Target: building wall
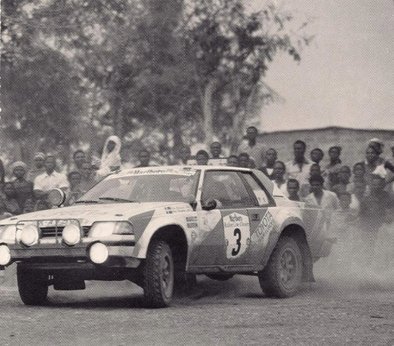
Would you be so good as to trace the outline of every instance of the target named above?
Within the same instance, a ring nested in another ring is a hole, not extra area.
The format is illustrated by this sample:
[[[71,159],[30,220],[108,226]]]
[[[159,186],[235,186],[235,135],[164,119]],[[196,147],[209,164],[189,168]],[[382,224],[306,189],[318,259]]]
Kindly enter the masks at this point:
[[[385,144],[384,157],[391,157],[391,152],[390,148],[394,143],[394,130],[370,130],[333,127],[308,130],[282,131],[261,134],[258,140],[264,143],[269,147],[275,148],[278,152],[278,159],[287,162],[292,159],[292,145],[298,139],[305,141],[307,145],[307,156],[309,159],[309,152],[314,148],[320,148],[324,151],[325,155],[323,159],[324,163],[328,162],[328,150],[330,146],[337,145],[342,146],[342,160],[344,164],[351,165],[364,159],[366,146],[368,141],[373,138],[380,138]]]

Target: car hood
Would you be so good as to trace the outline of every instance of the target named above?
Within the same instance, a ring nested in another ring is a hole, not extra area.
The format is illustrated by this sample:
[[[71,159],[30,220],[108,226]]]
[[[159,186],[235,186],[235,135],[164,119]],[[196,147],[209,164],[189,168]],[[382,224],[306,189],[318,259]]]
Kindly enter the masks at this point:
[[[82,226],[90,226],[93,222],[100,221],[107,221],[126,220],[136,215],[151,211],[154,211],[156,216],[171,214],[175,212],[184,212],[192,210],[191,206],[189,204],[181,202],[155,202],[151,203],[123,203],[89,204],[81,204],[68,207],[59,208],[40,211],[25,214],[11,217],[0,222],[4,225],[9,224],[15,224],[21,221],[52,220],[53,219],[78,219]]]

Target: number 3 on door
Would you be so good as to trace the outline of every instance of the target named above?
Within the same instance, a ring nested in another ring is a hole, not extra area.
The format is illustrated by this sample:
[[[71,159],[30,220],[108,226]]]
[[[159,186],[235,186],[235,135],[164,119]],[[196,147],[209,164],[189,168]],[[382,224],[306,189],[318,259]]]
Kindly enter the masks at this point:
[[[224,217],[223,216],[224,234],[226,242],[226,257],[229,259],[234,259],[240,257],[246,250],[249,243],[250,233],[250,229],[249,220],[248,216],[234,212],[231,214]]]

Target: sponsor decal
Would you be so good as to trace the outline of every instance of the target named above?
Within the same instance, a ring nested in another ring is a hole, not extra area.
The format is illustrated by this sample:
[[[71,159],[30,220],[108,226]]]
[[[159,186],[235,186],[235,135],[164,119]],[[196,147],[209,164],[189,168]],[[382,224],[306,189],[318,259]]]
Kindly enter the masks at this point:
[[[250,227],[249,220],[248,216],[234,212],[234,213],[228,215],[223,218],[224,234],[226,242],[227,249],[226,250],[226,255],[228,259],[234,259],[239,257],[245,252],[248,247],[250,243]]]
[[[195,222],[191,223],[187,223],[187,227],[190,228],[197,228],[198,226],[197,222],[193,223]]]
[[[272,214],[267,210],[259,225],[257,227],[255,231],[252,236],[252,242],[262,241],[265,242],[268,238],[268,236],[274,228],[274,222]]]
[[[159,168],[139,169],[133,169],[129,171],[125,171],[120,173],[119,174],[114,176],[115,177],[123,176],[142,175],[147,175],[168,174],[174,174],[178,175],[191,176],[195,174],[196,170],[189,167],[188,168],[184,167],[186,168],[169,168],[163,169]]]

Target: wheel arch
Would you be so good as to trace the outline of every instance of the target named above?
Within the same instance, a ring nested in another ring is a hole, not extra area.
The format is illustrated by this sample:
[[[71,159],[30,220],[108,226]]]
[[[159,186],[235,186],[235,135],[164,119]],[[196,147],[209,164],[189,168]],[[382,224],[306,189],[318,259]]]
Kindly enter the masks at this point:
[[[145,238],[143,242],[141,242],[138,251],[138,258],[146,258],[147,252],[150,245],[152,241],[159,240],[163,240],[170,246],[177,269],[182,267],[184,271],[187,264],[188,256],[188,247],[189,241],[185,232],[182,226],[176,223],[168,223],[170,224],[162,225],[157,227],[149,233],[149,238]]]
[[[308,242],[307,237],[303,223],[296,219],[283,223],[280,233],[276,233],[276,237],[271,237],[268,245],[266,253],[264,257],[264,265],[266,265],[279,239],[286,236],[291,238],[295,240],[301,251],[303,262],[303,275],[302,279],[306,282],[314,282],[313,269],[313,262],[310,248]]]
[[[295,240],[301,251],[303,262],[303,276],[302,278],[304,282],[309,282],[314,281],[313,272],[313,262],[310,248],[308,242],[305,230],[300,224],[289,224],[283,228],[282,233],[281,231],[280,237],[286,236],[291,238]]]

